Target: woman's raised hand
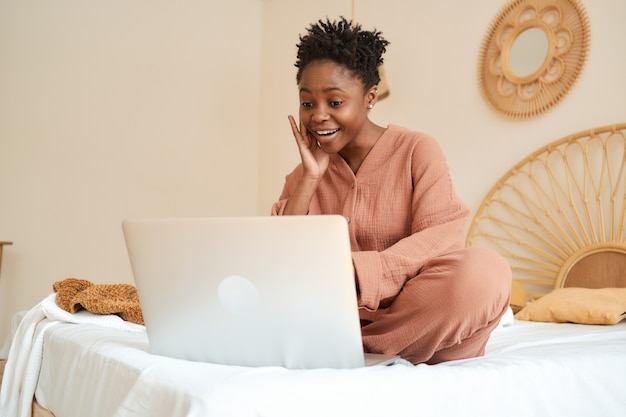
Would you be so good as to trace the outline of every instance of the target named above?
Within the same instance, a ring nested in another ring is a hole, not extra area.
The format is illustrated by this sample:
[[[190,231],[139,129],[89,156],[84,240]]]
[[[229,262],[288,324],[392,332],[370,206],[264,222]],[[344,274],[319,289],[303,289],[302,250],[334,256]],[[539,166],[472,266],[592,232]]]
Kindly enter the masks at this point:
[[[296,143],[298,147],[302,162],[303,170],[303,177],[307,179],[319,181],[327,170],[330,158],[329,154],[322,150],[317,142],[312,138],[304,125],[302,123],[298,129],[294,116],[288,116]]]

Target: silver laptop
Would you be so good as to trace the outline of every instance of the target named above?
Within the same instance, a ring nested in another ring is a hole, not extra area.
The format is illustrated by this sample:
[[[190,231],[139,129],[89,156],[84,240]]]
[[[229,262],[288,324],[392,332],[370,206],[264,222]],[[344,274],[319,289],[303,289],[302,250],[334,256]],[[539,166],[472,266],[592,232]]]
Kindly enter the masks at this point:
[[[394,362],[396,356],[364,354],[362,344],[347,223],[341,215],[289,216],[141,219],[126,219],[122,224],[130,261],[143,312],[149,342],[153,354],[189,360],[241,366],[282,366],[288,368],[350,368]]]

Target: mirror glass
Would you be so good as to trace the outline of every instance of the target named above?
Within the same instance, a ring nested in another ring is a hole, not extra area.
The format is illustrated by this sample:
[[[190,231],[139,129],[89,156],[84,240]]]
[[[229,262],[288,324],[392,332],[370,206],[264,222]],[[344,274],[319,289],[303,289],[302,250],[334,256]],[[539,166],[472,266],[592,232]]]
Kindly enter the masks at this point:
[[[519,77],[525,77],[531,75],[540,69],[547,57],[549,44],[547,35],[540,27],[532,27],[521,32],[512,45],[510,53],[510,66],[514,74]]]

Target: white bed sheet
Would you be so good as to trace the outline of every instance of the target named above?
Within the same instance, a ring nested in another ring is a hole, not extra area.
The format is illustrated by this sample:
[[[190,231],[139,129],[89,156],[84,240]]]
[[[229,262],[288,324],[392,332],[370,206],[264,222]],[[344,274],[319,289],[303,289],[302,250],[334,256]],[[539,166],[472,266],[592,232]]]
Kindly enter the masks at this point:
[[[512,325],[497,329],[491,337],[485,357],[434,365],[373,367],[349,370],[288,370],[276,367],[252,368],[196,363],[150,355],[146,335],[86,324],[60,324],[49,328],[44,335],[43,363],[36,392],[38,402],[59,417],[129,417],[133,416],[172,417],[215,417],[400,416],[604,416],[626,416],[626,392],[622,384],[626,369],[626,322],[611,326],[540,323],[515,321]]]

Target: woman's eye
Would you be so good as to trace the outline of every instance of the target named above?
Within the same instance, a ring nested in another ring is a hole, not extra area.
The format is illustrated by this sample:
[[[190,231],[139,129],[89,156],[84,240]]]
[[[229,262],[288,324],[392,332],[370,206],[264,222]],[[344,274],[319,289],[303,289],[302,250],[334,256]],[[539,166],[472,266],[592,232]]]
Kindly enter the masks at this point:
[[[308,108],[312,107],[312,103],[308,102],[303,102],[301,103],[302,107],[307,108]]]
[[[332,101],[330,102],[331,106],[336,107],[340,106],[342,103],[342,101]]]

